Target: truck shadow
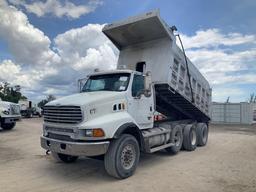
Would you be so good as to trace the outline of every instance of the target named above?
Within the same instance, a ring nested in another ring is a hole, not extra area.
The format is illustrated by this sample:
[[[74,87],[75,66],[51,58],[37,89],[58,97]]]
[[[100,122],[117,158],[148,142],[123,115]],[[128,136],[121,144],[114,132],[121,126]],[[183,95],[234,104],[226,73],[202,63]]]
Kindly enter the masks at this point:
[[[104,166],[104,160],[100,160],[83,157],[79,158],[76,163],[68,164],[55,162],[50,156],[42,156],[41,157],[44,162],[47,158],[48,162],[45,167],[38,167],[40,172],[44,172],[44,175],[49,175],[49,177],[54,177],[55,179],[62,180],[65,182],[75,181],[78,182],[87,182],[98,183],[99,181],[104,182],[110,182],[117,181],[115,182],[121,181],[110,176],[106,173]],[[162,163],[166,161],[170,161],[173,155],[168,154],[161,151],[153,154],[141,154],[140,162],[137,168],[135,175],[140,173],[140,171],[144,171],[155,166],[160,163]]]
[[[13,129],[8,130],[2,129],[0,126],[0,132],[1,134],[13,132],[17,132],[17,130],[15,128]]]

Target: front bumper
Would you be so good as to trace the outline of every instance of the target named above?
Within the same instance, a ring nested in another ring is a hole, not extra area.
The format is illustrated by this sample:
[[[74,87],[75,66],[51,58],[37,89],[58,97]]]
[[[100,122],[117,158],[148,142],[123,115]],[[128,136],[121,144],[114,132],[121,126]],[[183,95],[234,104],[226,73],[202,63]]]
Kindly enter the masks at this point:
[[[108,149],[108,147],[110,143],[109,141],[91,142],[75,142],[65,141],[53,139],[47,137],[41,136],[40,141],[41,139],[41,147],[47,150],[49,150],[53,152],[59,153],[76,156],[94,156],[101,155],[106,153]]]
[[[2,117],[3,121],[3,123],[9,123],[7,124],[12,123],[13,123],[20,120],[22,118],[19,116],[15,116],[13,117]]]

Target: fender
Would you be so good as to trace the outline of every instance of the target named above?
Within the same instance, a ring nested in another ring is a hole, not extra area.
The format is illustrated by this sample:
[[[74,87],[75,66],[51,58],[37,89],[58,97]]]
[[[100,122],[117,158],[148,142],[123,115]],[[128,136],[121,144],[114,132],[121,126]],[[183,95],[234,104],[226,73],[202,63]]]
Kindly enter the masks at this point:
[[[127,133],[133,135],[137,140],[139,144],[142,151],[144,151],[144,141],[143,136],[141,131],[137,126],[137,125],[132,122],[128,122],[130,123],[126,123],[119,127],[115,133],[113,138],[116,139],[118,138],[123,134]]]

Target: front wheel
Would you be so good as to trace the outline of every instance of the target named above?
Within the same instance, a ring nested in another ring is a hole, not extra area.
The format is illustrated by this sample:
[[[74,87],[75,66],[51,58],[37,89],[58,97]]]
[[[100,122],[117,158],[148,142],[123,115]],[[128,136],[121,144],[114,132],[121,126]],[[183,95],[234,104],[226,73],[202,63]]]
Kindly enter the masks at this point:
[[[14,123],[2,123],[1,125],[2,129],[6,130],[10,130],[14,128],[16,124],[16,122],[12,122]]]
[[[137,167],[139,160],[140,154],[140,150],[138,142],[134,136],[128,134],[124,134],[119,138],[117,139],[112,141],[105,156],[104,160],[105,168],[108,174],[112,176],[117,178],[122,179],[129,177],[133,175]]]
[[[71,163],[75,162],[78,158],[78,156],[73,156],[59,153],[51,152],[53,158],[58,162]]]

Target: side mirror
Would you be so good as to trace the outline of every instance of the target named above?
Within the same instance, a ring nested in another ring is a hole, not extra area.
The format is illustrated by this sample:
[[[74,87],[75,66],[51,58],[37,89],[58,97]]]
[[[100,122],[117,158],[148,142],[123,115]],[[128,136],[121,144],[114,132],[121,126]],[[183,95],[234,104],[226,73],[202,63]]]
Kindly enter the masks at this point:
[[[146,97],[150,97],[151,95],[151,91],[152,77],[150,71],[146,72],[144,80],[144,88],[145,86],[144,94]]]
[[[88,78],[89,77],[84,77],[86,78],[78,79],[78,84],[77,82],[78,88],[79,93],[81,93],[84,85]]]

